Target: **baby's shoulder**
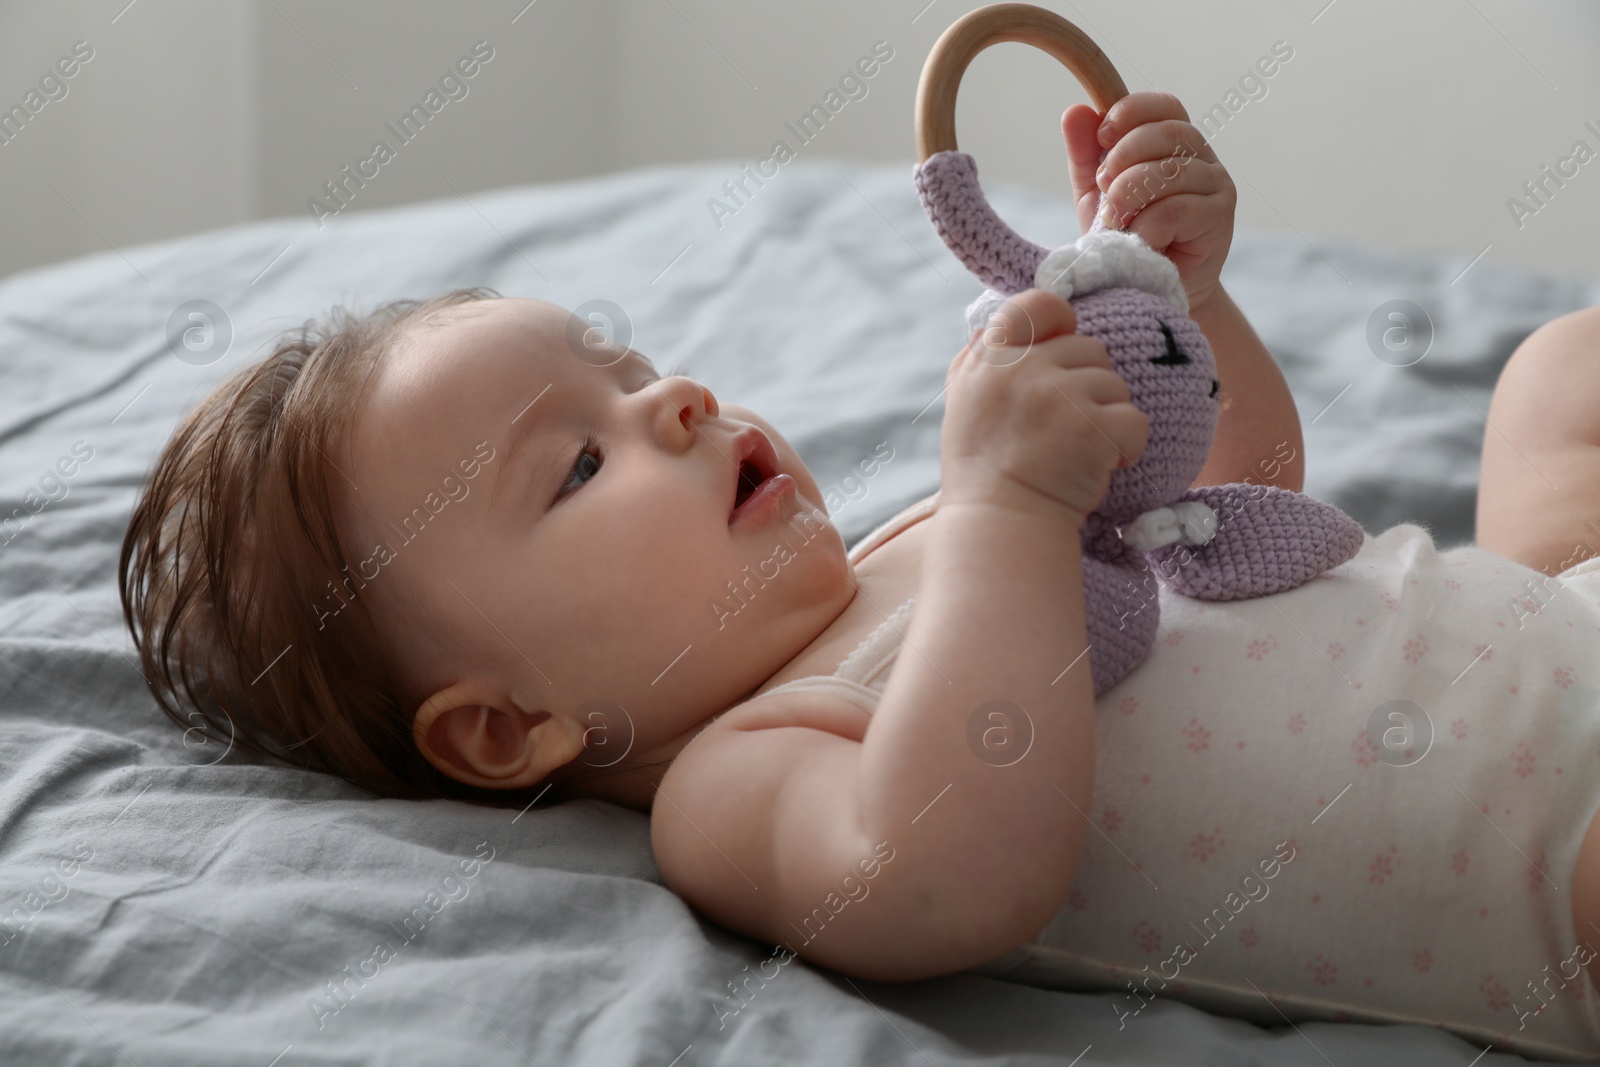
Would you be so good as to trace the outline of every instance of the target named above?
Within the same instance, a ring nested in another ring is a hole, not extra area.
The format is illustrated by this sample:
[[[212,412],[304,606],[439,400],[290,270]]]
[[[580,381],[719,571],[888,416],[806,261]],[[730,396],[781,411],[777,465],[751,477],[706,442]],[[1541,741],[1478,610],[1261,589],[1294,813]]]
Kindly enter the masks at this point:
[[[822,689],[785,689],[756,696],[736,705],[710,721],[682,751],[686,754],[697,745],[704,751],[739,735],[773,731],[799,741],[803,735],[784,731],[815,730],[859,743],[864,737],[871,714],[847,699]]]
[[[825,691],[787,690],[751,697],[709,721],[673,758],[659,779],[657,790],[706,797],[749,796],[756,779],[770,786],[814,751],[847,743],[859,744],[864,738],[871,714],[847,700]]]

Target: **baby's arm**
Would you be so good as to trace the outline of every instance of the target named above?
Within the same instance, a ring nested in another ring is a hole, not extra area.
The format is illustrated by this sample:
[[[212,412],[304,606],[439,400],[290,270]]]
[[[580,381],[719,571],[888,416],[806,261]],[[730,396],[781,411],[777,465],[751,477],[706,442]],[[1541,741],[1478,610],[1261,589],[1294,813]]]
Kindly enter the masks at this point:
[[[1243,482],[1270,485],[1300,493],[1304,479],[1303,439],[1298,411],[1280,368],[1237,306],[1219,284],[1210,300],[1192,314],[1214,351],[1221,388],[1219,421],[1213,444],[1194,486]]]
[[[1220,283],[1220,271],[1231,243],[1236,192],[1231,178],[1178,100],[1166,93],[1138,92],[1120,99],[1102,116],[1086,105],[1075,105],[1062,116],[1072,183],[1081,226],[1088,231],[1098,203],[1108,224],[1137,234],[1176,265],[1190,301],[1190,314],[1204,332],[1216,356],[1221,410],[1214,443],[1195,485],[1249,482],[1300,491],[1303,485],[1303,445],[1298,412],[1279,367]]]
[[[949,403],[941,433],[941,500],[926,534],[917,604],[883,695],[869,721],[842,698],[794,691],[759,696],[716,720],[678,756],[663,779],[651,815],[656,862],[674,890],[718,922],[851,975],[877,980],[909,980],[953,972],[1004,955],[1037,934],[1060,909],[1075,878],[1093,794],[1095,703],[1087,650],[1081,526],[1106,490],[1112,467],[1138,462],[1149,428],[1099,342],[1076,335],[1072,307],[1052,294],[1030,289],[1014,302],[1036,329],[1016,344],[974,356],[987,339],[978,334],[952,365]],[[996,745],[995,732],[1008,730],[1010,745]]]
[[[651,816],[656,863],[676,893],[724,926],[852,976],[881,981],[910,980],[950,973],[1003,955],[1037,934],[1060,909],[1075,877],[1093,787],[1094,704],[1087,656],[1061,674],[1086,643],[1078,521],[1023,515],[1002,508],[943,504],[930,519],[918,602],[885,692],[864,735],[861,711],[836,696],[793,691],[757,698],[718,719],[678,756],[661,782]],[[1027,709],[1027,721],[980,720],[978,730],[1009,727],[1024,756],[1009,767],[986,762],[968,742],[980,707],[999,698]]]

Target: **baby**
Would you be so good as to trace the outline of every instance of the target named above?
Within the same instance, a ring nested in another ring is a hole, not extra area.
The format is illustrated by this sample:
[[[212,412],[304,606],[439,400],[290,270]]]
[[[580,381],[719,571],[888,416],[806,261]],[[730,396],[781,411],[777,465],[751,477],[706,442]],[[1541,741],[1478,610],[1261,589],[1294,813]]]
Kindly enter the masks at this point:
[[[303,330],[230,379],[181,422],[129,525],[119,572],[126,617],[160,706],[185,728],[196,714],[249,748],[341,775],[380,794],[507,803],[594,796],[651,813],[655,858],[670,887],[719,924],[850,976],[895,982],[970,970],[1061,987],[1115,989],[1107,1019],[1126,1029],[1158,993],[1270,1023],[1327,1018],[1425,1022],[1537,1056],[1600,1054],[1593,948],[1600,943],[1600,728],[1590,664],[1600,626],[1599,530],[1600,418],[1591,412],[1598,312],[1569,315],[1532,334],[1506,366],[1491,409],[1479,501],[1479,544],[1439,554],[1425,528],[1405,523],[1366,541],[1358,557],[1299,588],[1256,600],[1208,604],[1162,593],[1159,639],[1143,663],[1096,702],[1088,665],[1079,531],[1118,468],[1138,463],[1150,428],[1099,342],[1075,334],[1072,305],[1040,289],[1018,295],[950,364],[938,491],[846,549],[801,458],[766,420],[600,336],[554,305],[469,289]],[[1174,97],[1137,92],[1101,115],[1081,104],[1063,115],[1072,184],[1086,230],[1096,203],[1176,265],[1223,382],[1217,437],[1195,485],[1250,481],[1301,489],[1301,428],[1282,374],[1218,281],[1233,229],[1233,182]]]

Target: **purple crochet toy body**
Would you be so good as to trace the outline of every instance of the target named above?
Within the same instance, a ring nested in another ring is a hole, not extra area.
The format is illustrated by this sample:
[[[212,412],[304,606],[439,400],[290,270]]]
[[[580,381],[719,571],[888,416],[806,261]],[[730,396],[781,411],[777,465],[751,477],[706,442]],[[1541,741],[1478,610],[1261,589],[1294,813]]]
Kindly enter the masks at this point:
[[[1278,487],[1240,483],[1190,488],[1211,450],[1219,409],[1214,355],[1200,327],[1188,316],[1188,304],[1175,266],[1133,234],[1096,226],[1071,245],[1051,251],[1019,237],[994,214],[978,186],[976,164],[966,152],[936,152],[914,170],[919,196],[942,238],[971,271],[991,287],[968,308],[969,333],[986,325],[1008,296],[1036,286],[1068,298],[1078,316],[1078,334],[1100,340],[1150,425],[1148,444],[1138,463],[1112,472],[1106,495],[1081,529],[1087,630],[1096,697],[1112,687],[1142,662],[1153,644],[1160,616],[1158,581],[1176,593],[1217,602],[1263,596],[1297,587],[1352,558],[1365,540],[1362,526],[1330,504]]]

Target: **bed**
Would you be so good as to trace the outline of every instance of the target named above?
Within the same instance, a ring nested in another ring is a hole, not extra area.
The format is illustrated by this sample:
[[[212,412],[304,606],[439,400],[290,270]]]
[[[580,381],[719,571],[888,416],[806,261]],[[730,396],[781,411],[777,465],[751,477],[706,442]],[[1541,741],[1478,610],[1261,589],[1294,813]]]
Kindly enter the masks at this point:
[[[724,398],[758,410],[792,441],[832,499],[847,544],[938,485],[938,431],[945,366],[961,345],[962,309],[981,289],[937,239],[914,195],[909,166],[815,162],[792,165],[719,226],[706,206],[736,164],[650,168],[576,182],[484,192],[332,220],[281,219],[99,255],[0,280],[0,1063],[285,1066],[300,1064],[1014,1064],[1470,1064],[1483,1050],[1433,1027],[1320,1024],[1266,1028],[1163,1000],[1119,1032],[1113,994],[1053,992],[970,974],[899,986],[854,981],[795,961],[736,1001],[732,992],[770,953],[697,917],[665,887],[650,855],[647,816],[595,800],[522,811],[376,798],[340,780],[201,743],[163,719],[145,690],[115,596],[116,551],[140,483],[179,415],[276,332],[340,302],[360,307],[471,284],[602,311],[661,366],[680,362]],[[1283,366],[1302,414],[1308,458],[1305,492],[1337,503],[1374,532],[1404,520],[1425,523],[1443,547],[1471,540],[1478,457],[1492,383],[1518,341],[1553,315],[1600,302],[1600,279],[1547,276],[1458,255],[1402,253],[1312,235],[1239,233],[1223,280]],[[1018,232],[1053,246],[1078,234],[1068,199],[994,182],[988,198]],[[1399,299],[1422,308],[1433,328],[1426,356],[1375,355],[1367,340],[1375,309]],[[1485,1067],[1519,1060],[1492,1050],[1475,1061]],[[861,471],[885,441],[893,459]]]

